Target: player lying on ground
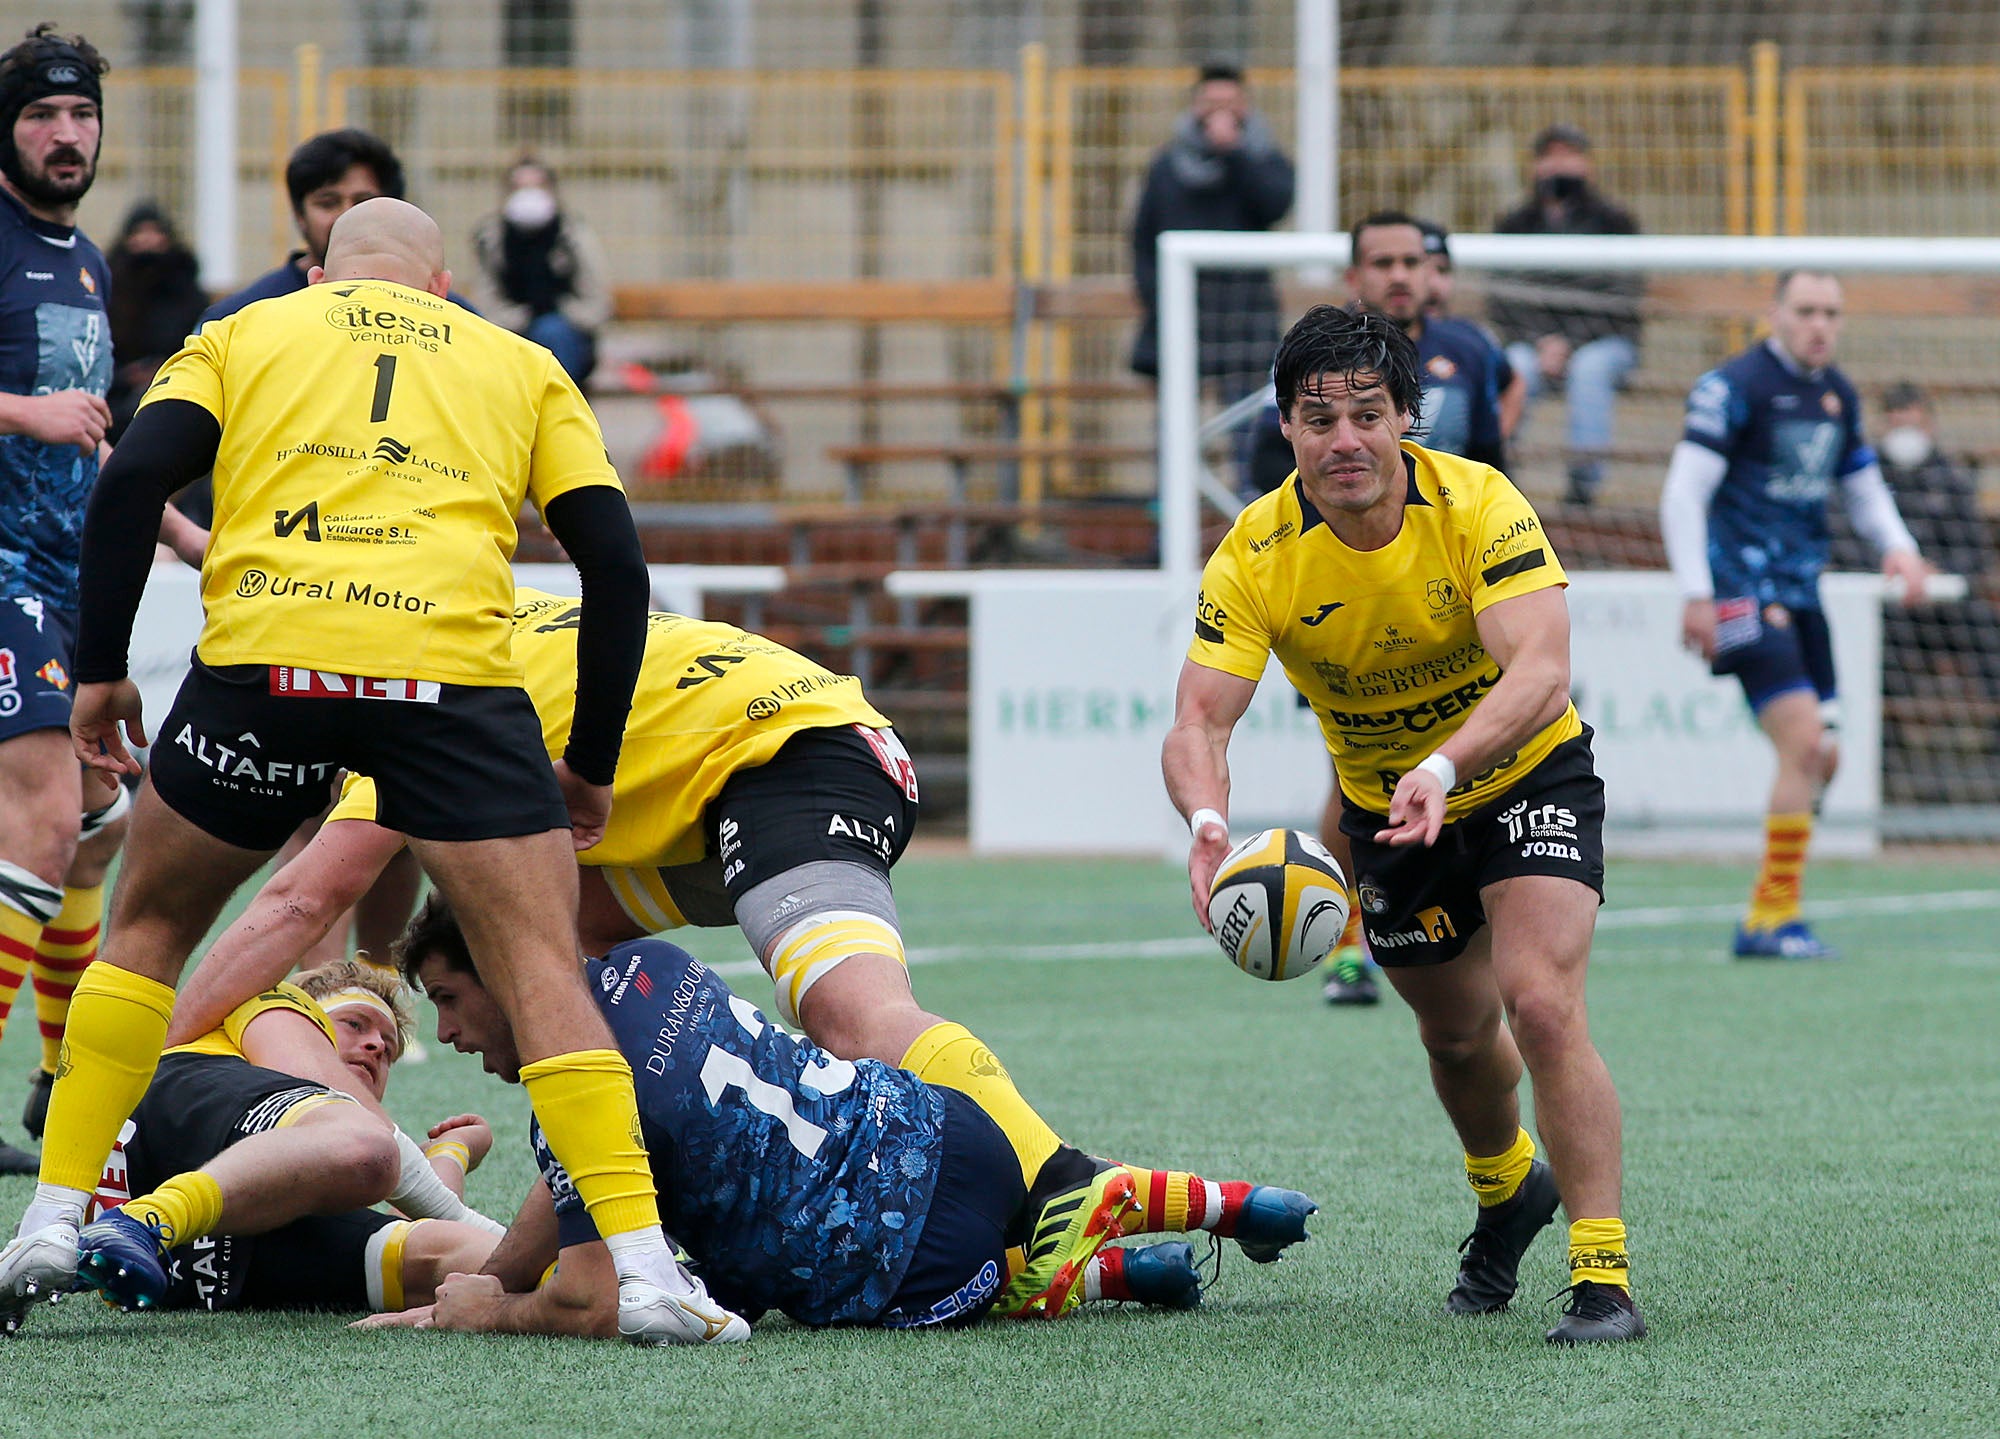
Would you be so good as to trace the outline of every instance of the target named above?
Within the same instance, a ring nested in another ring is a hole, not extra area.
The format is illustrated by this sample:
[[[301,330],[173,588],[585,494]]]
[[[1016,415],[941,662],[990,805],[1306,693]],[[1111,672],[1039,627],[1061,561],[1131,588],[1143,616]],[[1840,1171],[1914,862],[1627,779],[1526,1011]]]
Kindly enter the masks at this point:
[[[1105,1165],[1064,1144],[1026,1107],[985,1108],[984,1079],[1005,1073],[984,1047],[965,1087],[930,1084],[878,1060],[842,1061],[770,1024],[707,967],[664,940],[626,944],[588,965],[589,986],[639,1080],[642,1123],[666,1215],[717,1300],[747,1317],[775,1308],[804,1323],[910,1327],[967,1321],[994,1307],[1031,1317],[1058,1317],[1086,1297],[1144,1297],[1126,1266],[1150,1263],[1147,1251],[1126,1251],[1114,1265],[1089,1265],[1113,1234],[1201,1228],[1236,1240],[1250,1258],[1267,1262],[1304,1237],[1312,1202],[1294,1191]],[[610,1336],[616,1317],[598,1282],[609,1260],[562,1169],[535,1131],[533,1139],[543,1175],[483,1275],[447,1281],[435,1312],[399,1321],[477,1330]],[[433,898],[398,946],[403,973],[437,1005],[439,1042],[483,1056],[486,1070],[513,1082],[520,1066],[510,1025],[475,973],[448,909]],[[1025,1249],[1033,1259],[1055,1258],[1058,1276],[1029,1308],[1010,1303],[1009,1249]],[[1069,1213],[1053,1213],[1038,1202],[1051,1174],[1089,1175],[1094,1169],[1112,1177]],[[1024,1146],[1044,1152],[1044,1162],[1022,1164]],[[535,1287],[559,1257],[554,1280]]]
[[[589,955],[678,924],[738,925],[776,982],[778,1015],[838,1058],[908,1064],[925,1080],[960,1088],[983,1081],[988,1109],[1029,1111],[1004,1078],[969,1073],[986,1052],[969,1033],[918,1006],[911,991],[890,874],[916,823],[918,785],[907,752],[854,680],[736,627],[657,613],[649,617],[645,651],[615,780],[612,816],[601,841],[581,853],[582,946]],[[356,778],[311,845],[273,880],[206,956],[178,1001],[173,1036],[199,1034],[240,1002],[279,980],[371,882],[404,842],[400,833],[377,823],[374,783]],[[552,756],[564,752],[577,685],[578,601],[524,588],[516,590],[512,647]],[[1083,1191],[1037,1185],[1057,1214],[1090,1200]],[[1024,1119],[1008,1132],[1036,1129]]]
[[[492,1145],[491,1130],[476,1115],[455,1116],[434,1129],[429,1159],[361,1102],[378,1105],[411,1029],[405,989],[385,971],[344,960],[308,972],[239,1006],[212,1032],[168,1052],[112,1154],[94,1201],[109,1210],[80,1231],[79,1283],[128,1308],[272,1309],[311,1308],[392,1310],[429,1302],[442,1276],[482,1265],[501,1227],[462,1206],[463,1179]],[[412,1216],[459,1215],[461,1219],[404,1218],[369,1207],[386,1201]],[[330,1067],[344,1078],[332,1086],[299,1078]]]
[[[581,944],[585,954],[682,924],[738,926],[778,983],[778,1015],[842,1057],[896,1060],[939,1018],[918,1008],[911,994],[889,871],[908,841],[916,819],[917,783],[907,752],[853,679],[733,626],[657,612],[648,618],[645,650],[614,783],[612,815],[601,840],[581,853]],[[318,838],[276,877],[212,948],[178,1000],[173,1035],[203,1033],[236,1003],[281,978],[406,842],[403,834],[378,823],[375,782],[353,776]],[[552,756],[567,745],[578,681],[579,601],[523,587],[516,590],[511,644]]]
[[[657,1218],[630,1079],[576,973],[574,849],[602,838],[630,694],[644,646],[647,579],[636,531],[590,407],[547,352],[448,304],[441,232],[420,210],[384,196],[355,206],[334,223],[317,283],[209,324],[165,365],[93,491],[84,529],[71,742],[78,757],[100,770],[139,772],[125,744],[146,741],[139,691],[127,672],[130,638],[166,496],[212,470],[217,520],[203,564],[205,623],[194,664],[163,724],[138,796],[103,951],[78,986],[50,1105],[38,1186],[0,1258],[0,1317],[12,1324],[37,1299],[70,1288],[78,1260],[78,1226],[118,1130],[151,1083],[187,958],[236,890],[324,800],[325,786],[339,768],[367,769],[434,882],[464,902],[475,949],[523,1041],[523,1084],[616,1254],[623,1332],[640,1344],[713,1338],[714,1309],[677,1265]],[[565,758],[551,766],[511,651],[512,554],[525,501],[535,504],[582,574],[581,686]],[[343,544],[312,544],[321,521],[373,537],[364,564]],[[338,688],[292,681],[361,664]],[[340,444],[298,444],[300,432],[347,436]]]

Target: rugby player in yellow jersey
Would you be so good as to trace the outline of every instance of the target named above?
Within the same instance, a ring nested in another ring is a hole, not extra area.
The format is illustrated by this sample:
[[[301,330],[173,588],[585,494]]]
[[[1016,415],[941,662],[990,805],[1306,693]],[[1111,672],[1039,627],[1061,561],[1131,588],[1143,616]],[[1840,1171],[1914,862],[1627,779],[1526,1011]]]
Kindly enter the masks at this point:
[[[1121,1172],[1064,1144],[1017,1093],[1005,1070],[969,1031],[921,1008],[912,995],[890,874],[917,822],[918,784],[908,753],[854,679],[734,626],[662,613],[650,615],[645,656],[625,734],[611,820],[601,841],[582,852],[582,948],[591,955],[680,924],[738,926],[777,984],[777,1013],[842,1060],[879,1059],[931,1081],[978,1093],[1013,1144],[1033,1211],[1050,1217],[1002,1304],[1009,1312],[1062,1307],[1070,1278],[1113,1228]],[[200,1034],[244,998],[277,982],[400,849],[404,836],[377,819],[374,781],[350,775],[344,796],[308,847],[273,879],[202,960],[178,1003],[173,1036]],[[562,753],[570,732],[578,666],[578,601],[524,588],[515,592],[513,647],[551,755]],[[1131,1175],[1141,1199],[1178,1191],[1181,1180],[1141,1169]],[[1157,1229],[1169,1210],[1163,1197],[1143,1223]],[[1304,1199],[1291,1216],[1303,1233]]]
[[[1499,471],[1402,441],[1421,398],[1415,345],[1392,319],[1318,305],[1293,325],[1276,354],[1276,398],[1298,465],[1295,479],[1245,508],[1208,563],[1162,762],[1169,794],[1192,828],[1189,876],[1198,916],[1229,843],[1227,745],[1272,652],[1313,705],[1335,765],[1369,948],[1418,1018],[1437,1093],[1460,1138],[1480,1209],[1448,1307],[1454,1313],[1497,1312],[1513,1298],[1521,1255],[1561,1202],[1570,1216],[1570,1299],[1551,1343],[1637,1339],[1645,1328],[1630,1295],[1625,1230],[1620,1216],[1621,1146],[1618,1096],[1588,1034],[1584,979],[1602,886],[1603,786],[1593,771],[1588,732],[1570,702],[1565,576],[1531,506]],[[1520,1125],[1517,1089],[1525,1060],[1548,1161]]]
[[[166,494],[213,469],[216,520],[203,566],[204,625],[192,670],[163,725],[138,802],[105,950],[78,988],[51,1103],[38,1189],[0,1261],[0,1327],[15,1328],[32,1297],[68,1287],[76,1261],[76,1225],[119,1126],[145,1092],[169,1024],[175,978],[231,893],[319,806],[338,768],[362,768],[379,782],[384,819],[403,831],[438,887],[478,917],[470,946],[524,1038],[523,1086],[617,1260],[621,1330],[643,1344],[745,1338],[748,1332],[677,1265],[661,1227],[627,1067],[576,970],[574,848],[602,837],[625,716],[644,643],[647,579],[629,511],[587,403],[546,351],[449,304],[441,235],[428,216],[399,200],[378,197],[342,215],[308,287],[212,323],[164,366],[94,492],[85,526],[72,740],[80,758],[103,770],[137,772],[120,731],[144,742],[138,690],[126,674],[129,639]],[[551,769],[511,651],[512,553],[522,500],[535,503],[583,576],[576,717],[564,755]]]
[[[433,1130],[435,1161],[420,1160],[422,1180],[412,1178],[398,1149],[413,1146],[366,1106],[378,1106],[411,1030],[406,990],[388,972],[345,960],[308,971],[243,1003],[210,1033],[166,1051],[151,1086],[119,1137],[93,1198],[101,1214],[81,1231],[82,1282],[126,1309],[400,1308],[426,1303],[445,1274],[476,1271],[489,1257],[502,1227],[462,1206],[463,1177],[491,1149],[492,1131],[477,1115],[455,1116]],[[410,1219],[369,1208],[387,1200]],[[303,1077],[330,1071],[331,1084]]]

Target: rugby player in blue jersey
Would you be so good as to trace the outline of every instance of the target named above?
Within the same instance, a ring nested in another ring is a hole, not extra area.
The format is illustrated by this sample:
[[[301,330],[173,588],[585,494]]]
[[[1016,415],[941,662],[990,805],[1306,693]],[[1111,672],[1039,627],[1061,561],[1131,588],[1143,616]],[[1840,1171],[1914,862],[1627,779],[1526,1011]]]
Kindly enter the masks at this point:
[[[24,1125],[39,1137],[71,991],[94,952],[103,910],[103,875],[124,833],[125,792],[82,780],[67,738],[81,530],[108,424],[112,350],[107,314],[110,273],[97,247],[76,227],[76,207],[93,183],[102,134],[101,76],[109,67],[89,41],[42,24],[0,56],[0,790],[8,800],[0,809],[0,1030],[31,971],[44,1056],[33,1077]],[[203,535],[170,508],[161,531],[183,554],[198,553]],[[35,1173],[34,1158],[0,1143],[0,1173]]]
[[[1837,766],[1837,692],[1832,643],[1817,584],[1828,557],[1827,501],[1838,486],[1855,530],[1881,551],[1883,574],[1900,584],[1905,602],[1920,600],[1931,567],[1920,557],[1862,431],[1859,394],[1833,362],[1843,317],[1843,288],[1832,274],[1799,268],[1781,274],[1769,314],[1770,336],[1699,378],[1689,395],[1684,436],[1672,454],[1660,502],[1667,556],[1684,597],[1683,643],[1709,661],[1716,675],[1734,675],[1776,751],[1778,766],[1769,801],[1762,867],[1733,947],[1737,958],[1816,959],[1834,954],[1801,918],[1800,891],[1815,807]]]
[[[1129,1184],[1113,1213],[1076,1219],[1096,1226],[1090,1245],[1068,1249],[1066,1274],[1028,1309],[1010,1309],[1010,1251],[1068,1242],[1032,1192],[1011,1140],[970,1088],[941,1087],[879,1060],[843,1061],[772,1024],[705,966],[668,942],[643,938],[586,963],[589,986],[636,1076],[642,1124],[665,1214],[714,1296],[747,1319],[774,1308],[803,1323],[919,1327],[967,1321],[994,1309],[1024,1317],[1057,1317],[1088,1298],[1195,1298],[1186,1245],[1103,1251],[1103,1241],[1122,1233],[1197,1227],[1235,1240],[1250,1258],[1267,1262],[1304,1237],[1311,1201],[1294,1191],[1153,1171],[1145,1214],[1136,1214]],[[610,1289],[598,1281],[610,1259],[537,1127],[531,1134],[542,1176],[482,1275],[446,1280],[435,1312],[379,1322],[480,1330],[610,1336],[616,1329]],[[487,1070],[511,1082],[520,1068],[510,1026],[475,974],[451,912],[433,898],[397,946],[401,969],[437,1006],[439,1042],[482,1055]],[[1076,1168],[1092,1161],[1065,1145]],[[560,1255],[554,1279],[539,1282]]]

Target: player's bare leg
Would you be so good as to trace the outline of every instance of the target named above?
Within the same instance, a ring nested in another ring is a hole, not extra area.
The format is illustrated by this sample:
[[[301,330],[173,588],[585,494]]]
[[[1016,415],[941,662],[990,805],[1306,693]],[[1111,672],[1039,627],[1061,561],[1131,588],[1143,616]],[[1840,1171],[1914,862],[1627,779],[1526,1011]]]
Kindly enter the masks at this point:
[[[25,989],[29,989],[34,957],[45,926],[57,916],[63,906],[65,880],[78,840],[81,792],[75,755],[67,753],[67,731],[49,729],[25,732],[0,742],[0,1033]],[[31,1174],[38,1168],[33,1155],[0,1143],[0,1173]]]
[[[41,1041],[41,1062],[32,1075],[21,1124],[33,1138],[42,1137],[71,1000],[84,972],[97,957],[102,935],[105,902],[104,887],[108,870],[123,844],[130,827],[130,798],[123,788],[107,789],[95,772],[85,772],[83,786],[84,823],[63,884],[62,910],[45,926],[35,946],[32,967],[34,1008]]]
[[[172,811],[148,783],[142,785],[134,810],[131,843],[113,899],[110,925],[100,959],[80,982],[72,1005],[58,1078],[52,1092],[37,1191],[21,1221],[16,1241],[0,1254],[0,1310],[11,1306],[16,1319],[30,1287],[45,1293],[74,1277],[76,1228],[119,1128],[136,1107],[156,1069],[172,1010],[174,980],[232,892],[267,859],[267,853],[241,849],[216,839]]]
[[[946,1021],[922,1008],[914,999],[907,969],[901,961],[887,954],[859,953],[849,956],[818,979],[800,1002],[800,1016],[804,1029],[815,1044],[844,1059],[874,1058],[896,1066],[922,1033]]]
[[[621,1333],[639,1343],[747,1340],[748,1325],[716,1304],[676,1262],[661,1228],[649,1162],[642,1144],[631,1073],[584,984],[577,942],[577,877],[570,831],[552,830],[532,835],[465,843],[411,839],[411,847],[457,916],[480,979],[508,1017],[522,1065],[520,1075],[553,1153],[572,1178],[617,1266]]]
[[[1492,969],[1534,1090],[1538,1123],[1569,1219],[1570,1305],[1549,1336],[1551,1342],[1568,1343],[1640,1338],[1646,1330],[1630,1295],[1626,1230],[1621,1216],[1622,1126],[1619,1102],[1609,1072],[1589,1036],[1585,979],[1599,898],[1590,888],[1574,880],[1552,876],[1522,876],[1487,885],[1481,892],[1492,940]]]
[[[1492,963],[1492,928],[1480,929],[1460,958],[1439,966],[1388,967],[1389,978],[1418,1016],[1421,1037],[1429,1055],[1434,1087],[1463,1146],[1465,1171],[1479,1203],[1474,1228],[1462,1246],[1458,1276],[1445,1305],[1450,1313],[1472,1315],[1505,1311],[1517,1290],[1519,1263],[1536,1236],[1551,1222],[1560,1200],[1549,1163],[1537,1158],[1533,1140],[1519,1124],[1518,1088],[1524,1065],[1512,1031],[1503,1021],[1505,1007]]]
[[[1520,1117],[1517,1089],[1523,1071],[1521,1055],[1504,1021],[1505,1010],[1491,965],[1491,926],[1475,935],[1462,955],[1446,965],[1390,967],[1385,970],[1393,986],[1418,1017],[1420,1038],[1428,1055],[1434,1089],[1467,1155],[1498,1155],[1516,1140]]]
[[[1838,752],[1823,721],[1820,701],[1813,691],[1801,689],[1780,694],[1765,702],[1758,711],[1759,723],[1772,742],[1778,763],[1766,819],[1765,847],[1759,872],[1734,948],[1738,958],[1829,959],[1834,952],[1815,937],[1800,917],[1802,883],[1815,812],[1822,792],[1837,767]]]

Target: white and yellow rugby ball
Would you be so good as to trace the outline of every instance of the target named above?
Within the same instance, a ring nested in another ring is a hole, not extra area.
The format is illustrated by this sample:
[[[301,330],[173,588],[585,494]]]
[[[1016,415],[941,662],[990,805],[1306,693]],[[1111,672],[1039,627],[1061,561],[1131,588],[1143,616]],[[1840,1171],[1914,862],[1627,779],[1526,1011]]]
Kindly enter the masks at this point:
[[[1337,944],[1347,922],[1349,903],[1345,878],[1336,860],[1315,837],[1288,829],[1268,829],[1238,843],[1224,859],[1212,883],[1208,911],[1212,933],[1228,959],[1247,974],[1265,980],[1290,980],[1314,970]]]

